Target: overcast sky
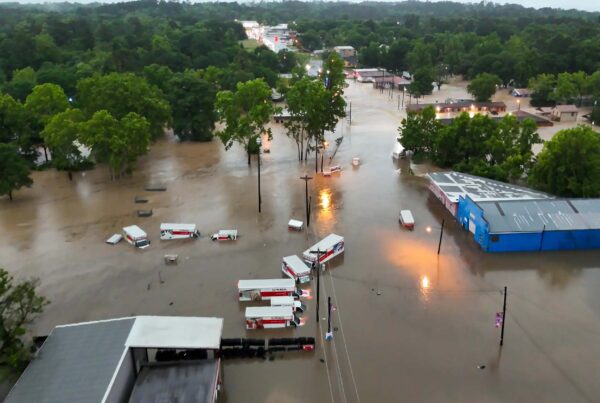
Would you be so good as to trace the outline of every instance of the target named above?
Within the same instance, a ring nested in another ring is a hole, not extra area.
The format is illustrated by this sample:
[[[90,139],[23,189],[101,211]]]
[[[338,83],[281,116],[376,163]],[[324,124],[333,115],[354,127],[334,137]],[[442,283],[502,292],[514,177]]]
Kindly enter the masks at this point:
[[[503,4],[509,3],[516,4],[520,4],[527,7],[533,7],[538,8],[547,7],[568,9],[572,9],[572,8],[589,11],[600,11],[600,0],[518,0],[506,1],[500,0],[493,2]],[[61,2],[65,1],[82,3],[99,2],[108,2],[112,3],[127,0],[0,0],[0,3],[5,2],[35,3],[56,2]],[[463,3],[479,3],[479,1],[465,0],[450,0]],[[247,2],[244,0],[236,0],[240,3]],[[202,2],[197,0],[192,0],[192,2]],[[434,2],[443,0],[429,0]],[[352,1],[361,1],[359,0],[349,0]],[[224,0],[228,2],[233,0]],[[395,0],[386,0],[389,1],[397,1]]]

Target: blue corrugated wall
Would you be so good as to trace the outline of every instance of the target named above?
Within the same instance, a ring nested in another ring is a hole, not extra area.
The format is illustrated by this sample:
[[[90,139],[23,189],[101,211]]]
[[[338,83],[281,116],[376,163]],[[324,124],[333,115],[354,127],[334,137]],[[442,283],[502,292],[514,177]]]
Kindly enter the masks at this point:
[[[469,232],[469,224],[475,227],[474,239],[485,252],[502,252],[566,250],[579,249],[600,249],[600,229],[586,230],[551,231],[528,233],[507,233],[489,234],[489,224],[485,221],[482,209],[467,196],[466,198],[460,197],[458,205],[456,218],[465,230]]]

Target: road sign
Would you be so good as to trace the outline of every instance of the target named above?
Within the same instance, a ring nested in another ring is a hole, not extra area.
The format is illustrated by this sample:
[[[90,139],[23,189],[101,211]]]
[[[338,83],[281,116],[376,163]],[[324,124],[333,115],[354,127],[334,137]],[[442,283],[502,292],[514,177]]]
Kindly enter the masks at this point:
[[[495,327],[497,328],[501,326],[503,322],[503,312],[497,312],[495,318]]]

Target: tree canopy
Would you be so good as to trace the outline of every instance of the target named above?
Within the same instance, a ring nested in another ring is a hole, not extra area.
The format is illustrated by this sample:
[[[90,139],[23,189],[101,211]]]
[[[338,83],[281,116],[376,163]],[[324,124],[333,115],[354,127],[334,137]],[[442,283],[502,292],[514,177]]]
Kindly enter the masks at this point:
[[[18,152],[17,148],[11,144],[4,144],[0,143],[0,195],[8,195],[11,201],[13,198],[12,192],[19,189],[24,186],[29,187],[33,182],[30,176],[30,170],[27,162]]]
[[[549,141],[545,142],[542,150],[537,157],[537,162],[532,169],[529,179],[530,184],[540,189],[560,196],[571,197],[600,197],[600,134],[594,131],[589,126],[580,126],[576,128],[561,130]]]

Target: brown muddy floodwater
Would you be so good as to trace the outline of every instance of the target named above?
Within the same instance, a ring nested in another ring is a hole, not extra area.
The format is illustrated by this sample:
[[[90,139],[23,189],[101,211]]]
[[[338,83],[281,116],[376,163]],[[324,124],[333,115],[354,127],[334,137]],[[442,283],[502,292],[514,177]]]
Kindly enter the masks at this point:
[[[288,232],[286,225],[290,218],[304,219],[304,182],[298,178],[305,172],[314,174],[314,155],[305,166],[296,160],[296,146],[282,134],[282,126],[273,124],[275,135],[262,164],[262,215],[257,213],[257,182],[255,161],[250,169],[240,148],[225,152],[222,144],[177,144],[164,140],[154,145],[149,155],[142,159],[132,177],[112,184],[103,168],[77,175],[71,184],[65,174],[51,171],[35,173],[33,187],[15,193],[15,201],[0,199],[0,264],[19,278],[40,277],[40,291],[53,302],[33,325],[34,334],[46,334],[57,324],[135,315],[182,315],[225,317],[224,337],[317,336],[319,346],[315,353],[289,353],[272,361],[250,360],[225,362],[225,402],[600,402],[600,251],[489,255],[481,252],[429,192],[423,175],[430,167],[413,165],[411,176],[406,162],[396,163],[390,157],[402,113],[397,110],[397,100],[361,84],[351,83],[346,95],[352,103],[352,124],[341,122],[336,133],[327,135],[330,144],[343,133],[344,139],[331,164],[341,164],[343,171],[328,178],[318,175],[308,184],[313,204],[313,221],[309,230],[301,233]],[[317,327],[313,288],[305,325],[297,330],[244,331],[244,306],[236,300],[236,282],[242,278],[279,278],[281,257],[300,253],[330,231],[345,236],[346,254],[332,261],[322,279],[321,327]],[[148,250],[137,250],[123,242],[113,247],[104,243],[105,239],[129,224],[139,224],[154,241]],[[203,238],[193,241],[159,241],[160,222],[197,222]],[[502,310],[502,287],[508,286],[507,318],[504,348],[499,348],[500,331],[494,325],[495,313]],[[212,243],[207,237],[215,230],[237,228],[241,236],[237,242]],[[337,309],[333,312],[334,341],[323,341],[326,326],[324,306],[329,295]],[[435,92],[426,101],[467,96],[460,82]],[[397,224],[400,208],[410,208],[417,222],[414,231],[406,231]],[[447,222],[440,256],[436,256],[440,220]],[[179,265],[165,267],[162,256],[167,253],[179,254]],[[165,184],[167,192],[144,192],[145,184]],[[137,218],[136,209],[153,209],[153,217]],[[148,205],[134,204],[134,196],[147,196]],[[352,168],[351,158],[360,155],[363,164]]]

